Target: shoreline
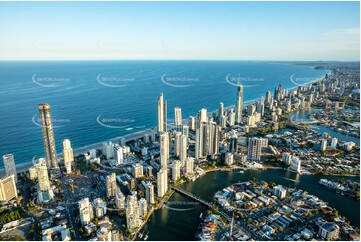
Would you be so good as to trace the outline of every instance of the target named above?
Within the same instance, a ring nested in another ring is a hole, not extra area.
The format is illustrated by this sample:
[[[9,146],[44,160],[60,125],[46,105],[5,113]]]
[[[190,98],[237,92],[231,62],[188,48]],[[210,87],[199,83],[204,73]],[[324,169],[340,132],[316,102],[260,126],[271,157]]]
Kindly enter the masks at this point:
[[[132,133],[120,136],[103,141],[95,143],[88,145],[82,146],[78,148],[73,149],[74,153],[74,156],[81,154],[83,154],[91,149],[96,148],[102,147],[102,143],[111,141],[112,142],[117,141],[121,138],[125,138],[126,142],[130,140],[138,138],[138,136],[142,137],[145,134],[150,132],[154,127],[153,128],[149,128]],[[31,160],[30,162],[26,162],[18,164],[15,164],[17,172],[18,173],[24,172],[28,170],[33,164]],[[304,86],[315,83],[320,81],[325,77],[319,77],[307,83],[305,83],[301,86]],[[262,95],[261,97],[243,102],[243,105],[248,105],[257,101],[261,99]],[[3,176],[5,173],[5,168],[1,168],[0,171],[0,176]],[[231,106],[224,107],[225,111],[235,107],[235,105],[231,105]],[[299,86],[288,88],[283,90],[296,90]],[[62,152],[56,154],[58,157],[62,157]],[[213,113],[218,111],[216,110],[212,110],[214,111],[210,111],[207,113]],[[332,72],[330,69],[328,74],[326,75],[330,75]],[[34,159],[36,156],[32,158]]]
[[[302,87],[319,82],[323,80],[324,78],[324,76],[323,76],[310,81],[310,82],[305,83],[300,86],[296,86],[284,89],[284,90],[293,91],[297,90],[299,88],[297,87]],[[260,98],[256,98],[251,100],[245,101],[244,101],[242,106],[244,107],[246,105],[253,104],[258,101],[263,97],[263,94]],[[231,105],[223,108],[226,110],[228,110],[232,108],[235,108],[235,105]],[[329,72],[327,74],[328,76],[333,73],[332,72],[330,69]],[[216,110],[212,111],[210,111],[210,113],[219,112]],[[271,95],[272,97],[272,94]]]
[[[131,133],[126,135],[120,136],[106,140],[101,142],[95,143],[74,149],[73,148],[74,156],[88,152],[91,149],[98,148],[102,147],[103,142],[117,142],[121,138],[125,138],[126,143],[127,142],[134,139],[141,137],[143,137],[144,134],[149,133],[151,132],[152,128],[148,128],[150,129],[141,130],[134,133]],[[31,167],[33,166],[33,162],[31,161],[29,162],[25,162],[20,164],[16,164],[16,169],[17,173],[25,172],[26,171]],[[0,170],[0,176],[4,175],[5,173],[5,169],[3,168],[1,169]],[[58,158],[62,157],[62,152],[60,153],[56,153]],[[34,156],[33,159],[35,158]]]

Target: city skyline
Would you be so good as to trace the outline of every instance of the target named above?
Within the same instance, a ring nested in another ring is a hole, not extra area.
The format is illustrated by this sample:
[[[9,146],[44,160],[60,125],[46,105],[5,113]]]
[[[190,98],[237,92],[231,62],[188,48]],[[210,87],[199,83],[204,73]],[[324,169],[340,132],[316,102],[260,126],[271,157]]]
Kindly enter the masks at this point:
[[[359,2],[178,2],[91,2],[93,3],[77,2],[48,3],[42,2],[18,2],[14,3],[0,2],[0,34],[7,37],[1,39],[0,60],[283,60],[287,61],[314,60],[360,61],[360,47]]]
[[[322,193],[315,195],[271,182],[258,181],[254,179],[237,183],[216,193],[211,201],[197,196],[180,185],[202,180],[210,172],[227,172],[231,178],[237,174],[251,173],[255,170],[265,173],[275,170],[294,173],[297,179],[304,175],[324,175],[343,176],[336,168],[340,167],[350,175],[359,174],[359,158],[352,162],[348,160],[356,155],[360,148],[353,142],[340,142],[333,136],[329,147],[327,140],[332,138],[327,134],[303,127],[316,121],[309,116],[307,121],[294,119],[292,112],[303,112],[321,106],[331,114],[337,113],[338,127],[345,128],[344,116],[350,118],[348,109],[358,107],[355,103],[345,102],[339,96],[357,97],[353,91],[357,81],[354,77],[358,73],[352,70],[347,77],[334,71],[315,81],[291,89],[283,88],[282,83],[275,87],[273,97],[266,91],[266,104],[264,96],[249,102],[243,103],[243,88],[239,83],[232,88],[238,92],[232,94],[235,106],[225,108],[221,101],[218,109],[209,113],[205,107],[199,110],[196,118],[181,119],[181,106],[174,106],[175,124],[167,123],[167,106],[162,93],[152,102],[158,104],[157,117],[161,130],[153,127],[113,141],[98,143],[97,147],[86,149],[74,157],[70,139],[63,139],[63,155],[51,159],[56,149],[49,103],[39,104],[46,159],[40,158],[26,171],[20,171],[21,180],[39,181],[27,184],[38,191],[32,203],[24,201],[21,208],[32,214],[30,207],[35,205],[35,210],[54,206],[67,217],[66,226],[55,225],[61,220],[50,217],[52,228],[42,228],[43,238],[52,239],[60,231],[63,240],[74,238],[84,240],[90,236],[99,240],[114,241],[124,236],[126,240],[138,238],[147,240],[149,232],[143,226],[152,226],[149,219],[159,215],[158,210],[191,211],[187,204],[177,203],[180,208],[174,206],[170,197],[176,192],[196,201],[196,205],[207,206],[206,215],[197,215],[203,222],[211,219],[217,223],[210,228],[199,223],[195,239],[216,241],[220,235],[227,240],[238,238],[251,238],[257,241],[263,240],[265,235],[271,240],[281,240],[289,238],[288,232],[295,232],[294,227],[291,223],[313,225],[306,231],[296,230],[301,233],[307,233],[309,237],[324,240],[336,239],[349,240],[358,235],[358,228],[346,221],[338,222],[339,214],[333,212],[331,218],[327,211],[335,209],[318,198]],[[0,179],[0,201],[19,202],[14,170],[10,176]],[[323,156],[333,159],[336,151],[343,156],[336,158],[338,165],[329,171],[330,160],[324,162]],[[253,225],[244,216],[266,224],[256,232]],[[358,198],[357,191],[343,188],[340,192],[347,192],[351,199]],[[323,186],[339,186],[339,182],[332,183],[322,178],[318,183]],[[111,218],[121,217],[123,222],[114,222],[114,226],[103,226]],[[15,166],[13,155],[6,155],[3,162]],[[298,211],[311,206],[310,213],[299,213]],[[316,124],[325,123],[325,117],[318,117]],[[355,189],[357,184],[348,179],[347,184]],[[21,189],[21,198],[31,189]],[[294,131],[281,133],[277,132],[286,128]],[[328,122],[334,122],[334,116],[327,116]],[[352,230],[353,236],[341,231]],[[151,236],[158,236],[154,227]],[[262,218],[266,212],[271,220]],[[321,144],[321,148],[315,149],[315,143]],[[64,204],[68,209],[60,208],[59,204]],[[235,107],[239,118],[236,123]],[[77,208],[78,213],[74,213],[74,204]],[[26,236],[39,236],[35,233]],[[243,192],[234,192],[235,188]],[[232,211],[236,209],[237,217]]]
[[[0,78],[2,85],[0,100],[0,112],[6,117],[0,124],[3,135],[0,145],[1,160],[0,165],[0,241],[360,241],[360,2],[79,2],[0,2]]]

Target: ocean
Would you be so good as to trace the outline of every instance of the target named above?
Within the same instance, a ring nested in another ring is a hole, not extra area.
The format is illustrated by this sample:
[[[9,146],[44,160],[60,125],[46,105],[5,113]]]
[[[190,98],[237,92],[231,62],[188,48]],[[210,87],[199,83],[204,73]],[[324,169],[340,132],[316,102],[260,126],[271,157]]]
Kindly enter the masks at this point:
[[[268,90],[272,92],[279,83],[285,88],[291,88],[323,76],[330,71],[318,70],[304,66],[280,63],[248,61],[45,61],[0,62],[0,111],[1,115],[0,130],[0,155],[13,153],[17,165],[31,162],[32,157],[44,157],[43,143],[37,105],[47,101],[51,106],[55,138],[58,152],[62,152],[62,139],[69,138],[74,149],[153,127],[157,125],[157,98],[162,92],[168,105],[168,120],[172,122],[175,107],[181,107],[183,120],[197,113],[198,109],[205,108],[209,111],[215,111],[221,101],[227,106],[234,105],[236,97],[236,85],[239,80],[244,86],[244,101],[258,99]],[[4,163],[0,162],[1,169]]]

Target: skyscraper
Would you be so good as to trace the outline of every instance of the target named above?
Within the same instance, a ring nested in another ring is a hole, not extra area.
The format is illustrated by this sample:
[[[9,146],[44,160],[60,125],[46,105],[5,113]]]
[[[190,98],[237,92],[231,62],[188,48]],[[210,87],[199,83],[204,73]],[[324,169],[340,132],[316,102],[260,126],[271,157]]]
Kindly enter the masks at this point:
[[[115,200],[116,207],[119,209],[124,209],[125,207],[125,199],[126,199],[124,194],[120,191],[116,193]]]
[[[179,178],[180,178],[180,174],[181,162],[178,160],[177,160],[173,162],[172,171],[172,180],[175,181]]]
[[[192,157],[188,157],[186,160],[186,174],[191,175],[194,173],[194,158]]]
[[[191,116],[190,116],[188,120],[188,125],[190,130],[195,131],[196,127],[195,117]]]
[[[93,208],[92,204],[90,202],[88,197],[85,198],[78,202],[79,210],[79,214],[80,220],[82,224],[82,225],[86,225],[91,222],[94,217]]]
[[[147,202],[145,198],[141,198],[138,203],[139,205],[139,215],[141,218],[145,218],[148,212],[148,208],[147,210],[148,205]]]
[[[209,137],[209,132],[207,120],[208,120],[207,116],[207,112],[206,109],[201,109],[198,113],[197,117],[196,126],[196,140],[195,155],[196,159],[203,158],[207,156],[208,155]]]
[[[230,137],[229,152],[233,153],[237,153],[238,151],[238,137],[236,133],[233,133]]]
[[[288,102],[287,100],[286,108],[286,112],[291,112],[292,108],[291,100],[289,100]]]
[[[107,142],[103,142],[102,145],[102,154],[108,159],[113,158],[114,156],[114,146],[115,146],[110,140],[107,144]]]
[[[132,230],[140,226],[141,224],[140,216],[139,205],[137,199],[136,193],[133,193],[127,197],[126,213],[126,217],[127,225],[128,230]]]
[[[219,150],[219,126],[217,123],[213,122],[209,122],[208,126],[209,130],[208,135],[209,133],[208,143],[209,141],[208,150],[208,155],[214,156],[218,154]]]
[[[14,156],[11,154],[6,154],[4,155],[3,156],[3,160],[5,168],[6,176],[14,175],[15,182],[17,182],[17,176],[16,167],[14,159]]]
[[[197,122],[196,135],[195,157],[197,159],[203,158],[207,156],[208,154],[208,131],[208,123],[204,122]]]
[[[296,172],[299,173],[301,172],[301,160],[297,157],[293,157],[291,160],[291,169]]]
[[[135,164],[133,164],[132,167],[132,174],[134,178],[137,178],[145,176],[143,174],[143,166],[141,164],[137,163]]]
[[[261,100],[257,102],[257,112],[260,113],[261,117],[264,115],[264,104],[263,95],[261,99]]]
[[[33,180],[37,179],[37,171],[35,167],[33,166],[29,168],[29,178],[31,181],[35,181]]]
[[[265,100],[266,104],[270,104],[271,102],[271,92],[269,91],[266,92],[266,96]]]
[[[107,213],[107,203],[101,198],[97,198],[93,200],[93,204],[92,202],[94,212],[97,218],[101,218],[105,216]]]
[[[189,126],[187,125],[183,125],[182,130],[182,134],[186,136],[188,139],[189,133]]]
[[[119,191],[120,190],[116,182],[116,175],[115,173],[111,173],[111,174],[106,176],[106,189],[107,197],[112,197],[116,196],[116,195]]]
[[[207,113],[207,109],[203,108],[198,112],[197,120],[198,118],[198,122],[207,122],[208,120]]]
[[[235,122],[238,124],[240,124],[242,121],[242,116],[243,94],[243,88],[242,84],[238,83],[237,88],[237,93],[236,110],[236,118]]]
[[[276,88],[275,87],[274,95],[274,99],[278,101],[282,100],[281,99],[282,91],[282,84],[278,84],[280,85]]]
[[[175,123],[175,128],[177,131],[181,131],[182,129],[182,117],[181,108],[177,107],[175,107],[174,110],[175,120],[174,125]]]
[[[221,128],[226,128],[227,124],[227,117],[225,115],[221,115],[223,116],[220,116],[218,122]]]
[[[146,199],[148,203],[153,204],[155,203],[154,192],[154,186],[151,182],[147,182],[145,187],[145,191]]]
[[[56,151],[56,147],[53,130],[52,119],[50,109],[50,105],[46,103],[43,103],[38,105],[39,112],[41,121],[42,132],[46,157],[47,165],[50,168],[58,168],[57,155]]]
[[[119,165],[123,163],[123,158],[124,160],[123,156],[124,150],[123,152],[123,147],[119,146],[121,145],[115,144],[114,147],[114,158],[117,166],[118,165]]]
[[[178,131],[174,133],[174,155],[179,157],[180,156],[181,148],[181,139],[182,133]]]
[[[50,182],[47,169],[46,162],[44,158],[40,158],[34,165],[37,172],[38,182],[39,187],[38,194],[38,198],[39,202],[46,202],[50,201],[53,197],[54,195]]]
[[[38,181],[40,190],[46,190],[50,188],[50,180],[49,182],[48,172],[45,160],[44,158],[40,158],[35,164],[35,167],[37,171]]]
[[[167,169],[168,168],[169,150],[169,136],[168,132],[163,132],[161,133],[160,134],[160,158],[161,168]]]
[[[179,156],[180,160],[184,166],[184,163],[187,157],[187,145],[188,141],[187,136],[183,134],[182,136],[181,134],[180,141],[180,154]]]
[[[320,150],[323,151],[325,151],[327,147],[327,139],[322,139]]]
[[[12,199],[17,198],[18,194],[17,195],[17,190],[15,181],[15,177],[13,174],[2,179],[0,179],[0,201],[5,201],[7,202],[11,200]]]
[[[268,143],[268,141],[267,139],[259,138],[249,138],[248,143],[248,158],[249,160],[260,161],[261,157],[261,151],[262,147],[266,147]]]
[[[218,118],[218,124],[220,124],[220,118],[223,116],[224,112],[224,106],[223,102],[221,102],[219,103]]]
[[[168,189],[168,181],[167,170],[165,169],[161,169],[157,174],[157,193],[158,197],[163,197],[167,191]]]
[[[67,174],[71,173],[72,171],[72,162],[74,161],[74,157],[73,150],[71,146],[71,143],[69,139],[64,139],[63,142],[63,151],[64,165],[66,169]]]
[[[182,131],[182,135],[186,136],[187,144],[186,144],[188,147],[188,143],[189,131],[189,126],[187,125],[183,125]]]
[[[167,130],[167,103],[164,99],[163,97],[163,93],[162,92],[159,96],[158,101],[158,133],[162,132],[166,132]]]
[[[337,148],[338,139],[334,137],[334,138],[331,139],[331,147],[333,148]]]
[[[229,126],[231,126],[231,127],[235,125],[236,119],[236,114],[235,114],[233,109],[231,109],[228,115],[228,118]]]

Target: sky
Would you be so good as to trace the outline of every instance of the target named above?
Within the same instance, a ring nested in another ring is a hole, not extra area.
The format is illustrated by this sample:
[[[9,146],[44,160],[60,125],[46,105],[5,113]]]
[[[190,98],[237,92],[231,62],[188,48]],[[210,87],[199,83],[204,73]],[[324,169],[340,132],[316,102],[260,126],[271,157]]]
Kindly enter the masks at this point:
[[[0,2],[0,60],[310,60],[325,60],[360,61],[360,2],[354,2]]]

